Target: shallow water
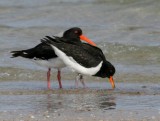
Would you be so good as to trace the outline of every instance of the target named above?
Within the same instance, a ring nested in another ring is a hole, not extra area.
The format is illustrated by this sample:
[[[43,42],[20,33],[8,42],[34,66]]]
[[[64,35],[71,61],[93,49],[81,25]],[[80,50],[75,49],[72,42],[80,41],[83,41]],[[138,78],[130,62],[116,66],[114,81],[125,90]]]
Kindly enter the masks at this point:
[[[85,88],[76,88],[73,86],[65,86],[63,90],[53,88],[57,85],[52,85],[53,90],[48,90],[45,88],[43,88],[45,82],[41,81],[32,81],[26,82],[22,82],[1,82],[0,87],[1,91],[0,95],[0,111],[1,119],[16,120],[21,120],[19,119],[28,120],[54,120],[52,119],[59,120],[64,120],[64,119],[68,120],[72,119],[79,120],[79,119],[84,120],[118,120],[119,118],[122,120],[160,120],[160,107],[159,103],[160,97],[160,89],[158,85],[154,84],[150,84],[136,83],[138,84],[130,83],[126,83],[124,88],[124,83],[117,83],[117,87],[115,90],[109,89],[109,86],[107,90],[105,85],[108,85],[105,83],[92,83],[90,86],[87,82],[88,88],[84,89]],[[66,81],[63,84],[73,85],[73,81]]]
[[[160,30],[159,25],[160,15],[160,7],[159,0],[144,0],[146,1],[138,0],[99,0],[101,1],[93,0],[89,0],[81,2],[78,0],[75,1],[71,0],[51,1],[53,0],[41,1],[43,0],[37,2],[37,0],[31,1],[23,1],[13,0],[12,2],[7,0],[5,1],[0,0],[0,34],[1,38],[0,39],[1,44],[0,47],[0,67],[6,67],[27,69],[36,70],[44,70],[44,68],[38,66],[32,62],[25,59],[19,58],[14,59],[10,58],[11,54],[9,52],[13,50],[17,50],[26,49],[33,47],[39,43],[41,39],[47,35],[54,35],[67,29],[74,26],[78,26],[83,29],[85,34],[97,44],[103,51],[106,56],[107,60],[111,61],[115,66],[118,74],[123,72],[123,74],[129,73],[139,74],[143,73],[143,77],[148,76],[148,78],[152,77],[157,79],[157,74],[159,77],[160,69],[160,53]]]
[[[160,90],[160,36],[160,0],[74,0],[29,0],[25,1],[13,0],[0,0],[0,57],[0,120],[55,120],[63,121],[65,119],[69,121],[80,120],[97,120],[101,121],[110,120],[160,120],[160,107],[159,102],[160,98],[159,94]],[[47,69],[39,66],[34,63],[23,58],[10,58],[11,54],[8,52],[15,50],[27,49],[33,47],[39,43],[41,39],[47,35],[55,35],[73,26],[78,26],[82,28],[84,32],[84,34],[94,41],[103,51],[107,59],[115,65],[116,69],[116,73],[114,77],[116,84],[116,90],[110,90],[110,85],[106,79],[95,78],[85,76],[87,89],[74,89],[74,83],[75,73],[66,68],[62,70],[62,77],[64,90],[58,90],[58,84],[56,80],[56,70],[52,69],[52,85],[53,91],[46,91],[46,73]]]

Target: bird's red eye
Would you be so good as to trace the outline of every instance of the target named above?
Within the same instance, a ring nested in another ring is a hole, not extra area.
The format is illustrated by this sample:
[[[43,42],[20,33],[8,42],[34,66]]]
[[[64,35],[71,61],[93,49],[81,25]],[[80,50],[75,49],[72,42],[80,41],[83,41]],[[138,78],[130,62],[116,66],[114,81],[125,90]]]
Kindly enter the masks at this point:
[[[79,31],[75,31],[73,32],[77,34],[78,32]]]

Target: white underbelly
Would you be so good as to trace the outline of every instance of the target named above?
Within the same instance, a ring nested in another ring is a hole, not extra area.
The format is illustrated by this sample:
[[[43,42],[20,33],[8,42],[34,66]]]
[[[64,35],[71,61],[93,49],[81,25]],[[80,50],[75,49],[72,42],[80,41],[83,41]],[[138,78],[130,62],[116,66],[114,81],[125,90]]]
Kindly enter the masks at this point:
[[[34,60],[32,61],[39,65],[42,66],[49,68],[55,68],[60,69],[66,67],[66,66],[62,60],[57,57],[57,58],[46,60],[42,60],[38,59],[40,60],[36,59],[38,60]]]
[[[83,66],[77,62],[75,62],[77,61],[73,59],[73,57],[68,56],[62,51],[56,47],[52,45],[52,47],[54,50],[57,56],[58,54],[59,58],[61,58],[66,65],[77,72],[81,74],[90,75],[94,75],[99,71],[102,66],[103,61],[101,61],[98,65],[94,67],[94,66],[89,68],[84,66]]]

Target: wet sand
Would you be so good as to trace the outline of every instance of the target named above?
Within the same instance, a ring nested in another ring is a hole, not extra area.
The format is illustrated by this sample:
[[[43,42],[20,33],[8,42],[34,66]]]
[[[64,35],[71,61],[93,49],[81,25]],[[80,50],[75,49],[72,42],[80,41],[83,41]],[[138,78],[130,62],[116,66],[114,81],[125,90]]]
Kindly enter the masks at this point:
[[[69,81],[65,80],[67,81],[63,81],[64,89],[58,89],[57,81],[52,82],[52,90],[47,90],[45,81],[5,81],[0,83],[0,120],[7,121],[53,121],[113,121],[117,120],[122,121],[150,121],[148,120],[156,121],[160,121],[160,102],[159,104],[160,96],[160,88],[158,84],[148,83],[149,84],[141,83],[124,83],[116,83],[116,89],[112,90],[109,83],[105,82],[90,82],[86,83],[88,87],[84,89],[83,87],[75,88],[74,85],[74,81]]]

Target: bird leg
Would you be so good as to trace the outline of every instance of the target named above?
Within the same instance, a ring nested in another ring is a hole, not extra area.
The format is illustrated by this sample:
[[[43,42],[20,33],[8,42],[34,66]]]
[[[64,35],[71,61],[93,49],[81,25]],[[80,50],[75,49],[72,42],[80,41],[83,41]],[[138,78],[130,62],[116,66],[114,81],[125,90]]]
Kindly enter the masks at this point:
[[[48,89],[51,89],[50,78],[50,76],[51,68],[48,68],[47,77],[47,85]]]
[[[80,81],[82,84],[84,89],[86,87],[85,84],[84,79],[82,74],[80,74]]]
[[[59,83],[59,88],[62,88],[61,77],[61,72],[62,71],[58,70],[57,78]]]
[[[84,89],[86,87],[84,81],[83,75],[82,74],[78,74],[76,77],[75,83],[75,87],[78,88],[78,82],[79,80],[82,84]]]
[[[79,73],[76,77],[75,82],[75,88],[79,88],[78,87],[79,75]]]

